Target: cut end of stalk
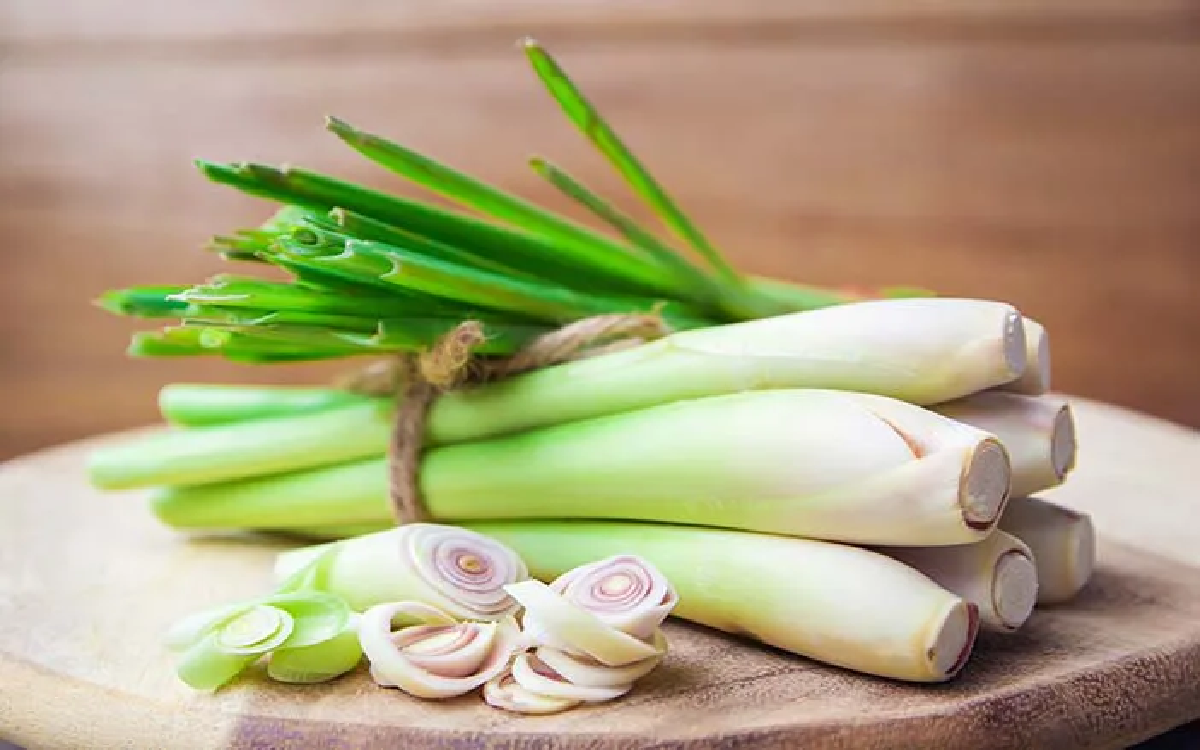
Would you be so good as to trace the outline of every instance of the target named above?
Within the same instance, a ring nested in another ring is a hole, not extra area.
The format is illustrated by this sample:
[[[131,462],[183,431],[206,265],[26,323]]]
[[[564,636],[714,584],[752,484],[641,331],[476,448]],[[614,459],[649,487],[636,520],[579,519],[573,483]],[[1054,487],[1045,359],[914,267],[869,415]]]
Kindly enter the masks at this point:
[[[1013,310],[1006,315],[1004,323],[1003,336],[1003,351],[1005,362],[1010,373],[1016,378],[1021,377],[1029,364],[1027,352],[1027,343],[1023,316],[1019,311]]]
[[[1056,415],[1054,419],[1051,441],[1051,464],[1059,480],[1064,479],[1067,473],[1073,469],[1075,464],[1077,447],[1075,425],[1072,412],[1069,405],[1064,404]]]
[[[998,561],[994,570],[991,591],[993,609],[1000,620],[1000,625],[1009,630],[1015,630],[1022,626],[1030,616],[1037,601],[1038,581],[1036,566],[1030,556],[1019,550],[1010,550],[1002,555]]]
[[[978,609],[976,605],[960,600],[948,609],[944,617],[932,635],[927,652],[931,660],[934,673],[948,679],[957,674],[966,663],[971,652],[978,632],[979,620]]]
[[[980,442],[966,464],[959,500],[965,523],[972,528],[980,530],[991,529],[996,523],[1008,499],[1011,481],[1011,464],[1007,451],[999,441],[990,438]]]

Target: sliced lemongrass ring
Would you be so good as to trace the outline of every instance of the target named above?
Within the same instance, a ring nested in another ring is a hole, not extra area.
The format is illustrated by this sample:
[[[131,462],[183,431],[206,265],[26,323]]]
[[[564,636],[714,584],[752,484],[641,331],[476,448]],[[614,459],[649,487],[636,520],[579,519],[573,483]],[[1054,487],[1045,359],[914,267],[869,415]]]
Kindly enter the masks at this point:
[[[381,686],[398,688],[419,698],[445,698],[464,694],[480,686],[505,670],[518,643],[519,633],[512,619],[495,622],[457,622],[447,614],[427,605],[411,602],[376,605],[362,614],[359,630],[360,644],[371,665],[371,677]],[[398,616],[417,622],[393,632],[393,626]]]
[[[539,581],[529,580],[505,586],[505,590],[526,609],[525,617],[536,622],[538,631],[551,636],[552,645],[568,652],[587,655],[608,666],[622,666],[656,656],[659,652],[654,646],[608,625],[591,612],[570,602]]]
[[[539,647],[534,653],[542,662],[571,683],[584,687],[615,687],[630,684],[643,677],[659,665],[667,649],[667,640],[660,630],[653,635],[655,647],[660,649],[660,655],[652,657],[620,667],[607,666],[583,657],[576,656],[551,647]]]
[[[622,696],[632,688],[632,683],[609,687],[591,687],[573,684],[552,669],[531,652],[520,653],[514,660],[511,669],[512,675],[518,684],[530,692],[547,697],[588,702],[605,702]]]
[[[507,670],[485,683],[483,692],[484,700],[491,706],[512,712],[539,715],[557,713],[580,705],[583,701],[549,697],[531,692],[516,682],[510,671]]]

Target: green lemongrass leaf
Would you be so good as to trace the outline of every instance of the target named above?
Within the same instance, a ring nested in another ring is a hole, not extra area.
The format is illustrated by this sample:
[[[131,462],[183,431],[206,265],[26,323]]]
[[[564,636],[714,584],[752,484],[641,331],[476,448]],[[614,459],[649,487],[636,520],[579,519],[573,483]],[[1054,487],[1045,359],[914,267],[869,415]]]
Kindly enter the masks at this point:
[[[230,251],[222,250],[218,253],[223,260],[238,262],[264,262],[262,258],[256,253],[237,251]]]
[[[750,277],[748,283],[758,295],[774,301],[778,304],[794,311],[814,310],[849,303],[862,299],[859,295],[852,294],[847,291],[788,282],[772,278],[758,277]]]
[[[280,207],[266,220],[258,227],[259,231],[270,235],[289,230],[293,227],[315,219],[320,219],[325,216],[322,211],[298,205],[288,204]],[[252,230],[243,230],[242,234],[251,236]]]
[[[327,117],[327,128],[352,148],[378,164],[458,204],[505,222],[525,232],[539,235],[572,253],[587,257],[590,263],[602,265],[610,263],[613,257],[628,255],[628,248],[571,220],[564,218],[385,138],[362,131],[334,117]],[[626,258],[623,262],[648,264],[645,258]]]
[[[535,277],[527,271],[522,271],[499,262],[492,258],[473,253],[384,223],[358,213],[340,208],[336,208],[329,212],[329,218],[338,229],[354,238],[378,241],[404,248],[430,257],[509,276]]]
[[[358,637],[356,617],[339,634],[330,639],[314,645],[295,648],[280,648],[272,653],[268,662],[268,675],[277,681],[302,684],[326,682],[354,669],[362,659],[363,653]]]
[[[288,310],[280,310],[272,312],[252,309],[222,308],[218,306],[198,306],[194,313],[188,319],[190,323],[245,327],[273,327],[278,326],[289,327],[296,326],[300,327],[327,328],[331,330],[364,333],[373,333],[378,329],[380,321],[376,319],[344,315]]]
[[[425,351],[463,322],[463,318],[424,317],[379,320],[377,329],[370,333],[331,329],[326,327],[290,325],[250,326],[208,325],[205,336],[213,349],[227,346],[228,337],[241,335],[243,339],[263,343],[262,349],[271,353],[313,350],[341,351],[362,354],[384,354]],[[484,340],[473,350],[478,354],[512,354],[537,336],[550,331],[551,327],[525,324],[480,321],[483,325]]]
[[[178,299],[174,296],[189,287],[176,285],[164,285],[160,286],[144,286],[106,291],[95,301],[98,306],[114,314],[150,318],[177,318],[186,316],[193,307],[187,302]]]
[[[559,287],[537,284],[462,267],[414,254],[384,243],[354,240],[338,243],[327,234],[310,244],[296,239],[281,240],[272,250],[290,260],[316,266],[350,276],[376,279],[399,287],[490,309],[506,311],[548,322],[563,323],[590,315],[621,310],[626,306],[616,302],[581,294]]]
[[[187,302],[224,308],[244,308],[254,310],[287,310],[367,317],[398,317],[408,314],[425,314],[431,309],[423,297],[394,294],[367,287],[329,291],[318,287],[232,275],[219,275],[201,284],[187,288],[175,295],[176,299]]]
[[[212,353],[199,343],[198,331],[185,334],[173,333],[181,329],[165,329],[160,331],[136,332],[132,337],[126,352],[129,356],[142,357],[192,356]]]
[[[228,356],[235,357],[241,354],[306,356],[316,358],[414,351],[418,351],[429,344],[398,332],[384,340],[377,340],[375,334],[359,334],[302,326],[236,326],[212,324],[195,324],[201,331],[200,339],[202,346]]]
[[[641,226],[632,218],[589,189],[562,169],[539,157],[534,157],[530,162],[533,169],[553,186],[589,210],[622,234],[627,240],[671,270],[682,280],[693,286],[700,293],[709,295],[713,294],[713,284],[708,277],[685,258]]]
[[[215,235],[210,240],[210,248],[222,252],[235,252],[254,256],[264,245],[262,241],[239,236],[227,235]]]
[[[367,352],[343,342],[334,347],[319,349],[312,346],[311,342],[298,345],[285,340],[257,335],[255,329],[237,330],[215,330],[210,327],[185,325],[152,332],[137,332],[132,338],[127,353],[131,356],[147,357],[219,355],[235,361],[253,362],[302,361],[340,357]]]
[[[737,282],[741,279],[735,270],[692,222],[686,216],[549,54],[532,39],[525,39],[522,45],[536,73],[565,114],[613,165],[631,187],[659,216],[672,231],[696,250],[726,281]]]
[[[405,310],[400,316],[417,315],[451,316],[466,318],[494,316],[489,308],[473,304],[465,300],[433,294],[423,287],[409,287],[392,284],[377,273],[351,262],[351,256],[343,259],[348,262],[326,265],[313,261],[312,256],[340,256],[354,243],[366,241],[349,233],[339,226],[328,227],[314,223],[294,227],[287,235],[279,236],[277,244],[283,247],[292,246],[293,253],[280,255],[277,248],[273,248],[274,256],[294,264],[302,264],[310,268],[317,268],[340,277],[379,285],[381,293],[390,298],[402,297],[406,303]],[[405,245],[393,245],[385,242],[371,241],[370,247],[403,255],[411,264],[426,265],[449,273],[457,269],[470,278],[483,274],[485,278],[498,280],[513,279],[516,283],[528,286],[546,285],[541,279],[488,271],[469,259],[463,264],[429,255],[424,252],[426,240],[413,236],[415,242]],[[311,253],[295,252],[297,244],[302,247],[320,249]],[[507,310],[508,318],[520,311]],[[398,317],[394,314],[380,317]]]
[[[625,289],[673,295],[676,290],[657,270],[628,264],[625,258],[615,257],[603,265],[589,263],[540,238],[487,223],[469,216],[372,190],[324,175],[296,168],[278,168],[252,163],[225,165],[200,161],[196,164],[211,180],[237,188],[249,194],[316,210],[327,211],[340,207],[434,240],[494,259],[506,265],[569,284],[607,285]]]

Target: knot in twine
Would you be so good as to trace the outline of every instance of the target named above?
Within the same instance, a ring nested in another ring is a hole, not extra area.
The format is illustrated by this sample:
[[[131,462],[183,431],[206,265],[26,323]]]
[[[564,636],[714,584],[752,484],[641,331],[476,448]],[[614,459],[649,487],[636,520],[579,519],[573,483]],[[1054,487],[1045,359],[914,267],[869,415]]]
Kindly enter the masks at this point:
[[[659,314],[607,314],[581,319],[535,338],[522,349],[507,357],[476,357],[473,351],[486,340],[483,324],[466,320],[447,333],[427,351],[378,362],[341,380],[338,384],[342,389],[373,396],[394,396],[399,400],[388,448],[389,498],[393,516],[399,525],[424,521],[429,518],[420,493],[419,471],[428,413],[436,397],[445,392],[493,381],[564,362],[630,348],[667,335],[670,331]]]

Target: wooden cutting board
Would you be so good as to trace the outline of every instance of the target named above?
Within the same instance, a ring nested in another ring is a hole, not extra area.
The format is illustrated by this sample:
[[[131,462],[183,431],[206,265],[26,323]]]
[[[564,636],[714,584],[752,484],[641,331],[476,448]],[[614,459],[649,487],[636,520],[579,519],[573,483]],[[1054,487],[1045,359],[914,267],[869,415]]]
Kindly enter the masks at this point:
[[[1070,606],[1038,611],[1024,630],[1010,637],[983,636],[967,668],[953,683],[934,687],[900,684],[844,671],[682,623],[670,625],[671,654],[664,664],[623,700],[549,717],[519,717],[489,708],[475,695],[436,704],[375,688],[362,669],[328,685],[278,686],[253,674],[216,695],[195,694],[176,681],[158,639],[169,622],[200,607],[259,594],[268,584],[271,555],[285,544],[261,540],[188,541],[155,524],[137,495],[105,495],[88,488],[82,469],[87,451],[107,437],[35,454],[0,467],[0,735],[29,748],[444,748],[896,748],[1122,747],[1200,716],[1200,437],[1193,431],[1081,399],[1076,404],[1082,451],[1078,469],[1066,486],[1046,495],[1092,513],[1102,537],[1098,571],[1088,590]]]

